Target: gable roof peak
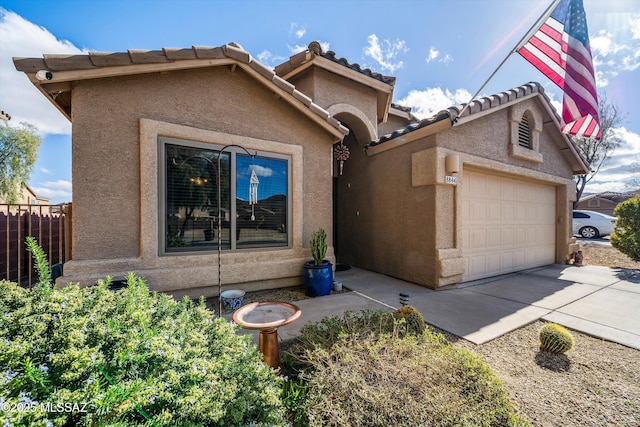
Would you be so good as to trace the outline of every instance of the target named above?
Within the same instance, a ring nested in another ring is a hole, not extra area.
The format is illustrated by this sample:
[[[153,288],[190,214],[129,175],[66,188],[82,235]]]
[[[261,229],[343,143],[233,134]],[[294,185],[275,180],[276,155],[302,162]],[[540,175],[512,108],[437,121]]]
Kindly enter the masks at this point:
[[[276,74],[286,77],[304,65],[311,62],[316,58],[323,58],[363,75],[372,78],[393,88],[397,79],[392,76],[387,76],[367,68],[362,68],[358,63],[351,63],[344,57],[338,58],[333,50],[324,51],[320,42],[313,41],[308,44],[307,49],[292,55],[289,60],[275,67]]]

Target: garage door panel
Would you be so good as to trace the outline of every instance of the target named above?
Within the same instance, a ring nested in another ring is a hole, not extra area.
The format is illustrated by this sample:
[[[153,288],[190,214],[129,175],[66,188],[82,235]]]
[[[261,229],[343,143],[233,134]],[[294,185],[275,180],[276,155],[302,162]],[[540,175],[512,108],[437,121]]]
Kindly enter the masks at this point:
[[[555,187],[513,178],[472,171],[465,171],[463,176],[462,195],[462,246],[467,268],[463,280],[473,280],[547,264],[555,262],[555,236],[556,198]]]

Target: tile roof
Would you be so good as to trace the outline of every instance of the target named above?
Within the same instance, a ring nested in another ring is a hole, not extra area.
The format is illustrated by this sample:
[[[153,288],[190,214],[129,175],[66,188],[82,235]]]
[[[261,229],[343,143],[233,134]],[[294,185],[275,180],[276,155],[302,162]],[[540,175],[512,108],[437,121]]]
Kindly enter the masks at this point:
[[[344,135],[348,134],[348,129],[321,107],[313,102],[309,97],[297,90],[295,86],[280,77],[270,68],[252,58],[251,54],[236,43],[232,42],[219,47],[197,46],[190,48],[162,48],[162,50],[141,50],[131,49],[126,52],[90,52],[85,55],[66,55],[44,54],[42,58],[12,58],[17,70],[30,74],[31,81],[49,95],[51,101],[55,104],[70,118],[71,101],[69,96],[59,96],[64,91],[59,91],[54,94],[47,92],[47,85],[53,85],[61,81],[81,80],[85,78],[103,77],[97,74],[87,77],[83,77],[82,71],[103,70],[113,69],[115,74],[125,75],[132,73],[153,71],[135,71],[136,67],[157,65],[160,72],[165,64],[168,69],[180,69],[180,63],[185,63],[185,69],[200,66],[204,67],[216,65],[205,61],[200,65],[196,64],[190,65],[187,61],[204,60],[228,59],[246,65],[281,89],[289,93],[317,116],[326,121]],[[52,72],[54,77],[51,81],[45,80],[39,81],[35,75],[39,70],[46,70]],[[55,72],[80,71],[67,80],[57,80]],[[58,98],[67,100],[68,105],[61,104]],[[129,69],[119,69],[115,67],[133,67]],[[70,85],[65,91],[71,91]]]
[[[337,58],[335,52],[331,51],[324,52],[319,42],[313,40],[308,46],[307,50],[291,56],[289,61],[275,67],[277,75],[285,75],[299,66],[312,60],[316,56],[324,58],[342,66],[379,81],[392,87],[395,86],[396,78],[392,76],[387,76],[373,71],[367,68],[362,68],[358,63],[351,63],[345,58]]]
[[[601,198],[606,199],[612,202],[621,202],[627,200],[636,196],[640,194],[640,190],[634,190],[627,192],[615,192],[607,191],[599,193],[587,195],[581,198],[581,201],[588,200],[594,198]]]
[[[391,103],[390,107],[404,112],[407,113],[412,114],[412,108],[410,107],[406,107],[399,104],[393,103]]]
[[[543,87],[536,82],[530,82],[520,86],[494,95],[488,96],[473,100],[469,104],[468,108],[465,109],[466,103],[456,106],[449,107],[439,112],[434,116],[424,119],[388,134],[382,136],[366,145],[364,149],[376,146],[393,139],[410,133],[416,130],[448,118],[453,124],[460,118],[471,116],[478,113],[495,108],[532,94],[537,93],[541,95],[550,103],[549,99],[545,93]],[[460,117],[460,112],[464,113]],[[559,121],[561,119],[556,115]]]
[[[309,44],[309,51],[321,56],[343,66],[380,81],[391,86],[394,86],[396,81],[396,77],[390,76],[386,76],[380,73],[375,72],[368,68],[362,68],[358,63],[351,63],[345,58],[337,58],[334,51],[323,52],[318,42],[314,41]]]

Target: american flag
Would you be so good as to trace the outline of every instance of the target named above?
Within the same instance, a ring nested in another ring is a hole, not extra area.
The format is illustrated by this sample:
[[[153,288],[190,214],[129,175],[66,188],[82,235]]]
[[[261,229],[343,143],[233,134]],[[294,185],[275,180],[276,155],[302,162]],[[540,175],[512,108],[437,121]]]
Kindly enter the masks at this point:
[[[563,122],[562,131],[568,134],[588,138],[594,137],[599,139],[601,135],[599,123],[598,102],[586,18],[582,0],[561,0],[548,18],[530,38],[522,46],[517,48],[517,52],[560,87],[564,91],[562,116]]]

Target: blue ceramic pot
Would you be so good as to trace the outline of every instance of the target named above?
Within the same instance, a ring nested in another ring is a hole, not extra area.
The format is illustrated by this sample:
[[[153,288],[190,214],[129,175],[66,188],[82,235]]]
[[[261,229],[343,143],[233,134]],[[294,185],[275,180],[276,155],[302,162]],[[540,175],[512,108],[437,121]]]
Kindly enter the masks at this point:
[[[329,295],[331,292],[333,281],[333,271],[331,262],[327,260],[323,260],[322,264],[316,265],[313,261],[309,261],[304,264],[304,271],[303,275],[305,292],[307,296],[313,297]]]

